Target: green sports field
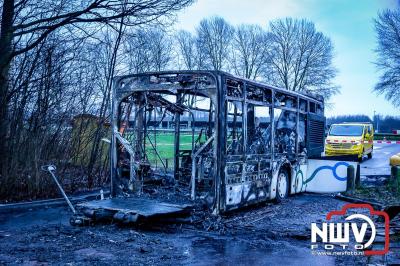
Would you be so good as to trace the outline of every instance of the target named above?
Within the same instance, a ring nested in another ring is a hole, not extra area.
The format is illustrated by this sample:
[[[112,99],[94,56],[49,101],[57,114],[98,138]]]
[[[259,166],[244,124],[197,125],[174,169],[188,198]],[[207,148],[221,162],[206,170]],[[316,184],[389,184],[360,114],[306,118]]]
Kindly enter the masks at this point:
[[[167,159],[169,168],[173,167],[172,163],[174,156],[174,140],[175,136],[173,132],[157,132],[156,136],[153,132],[148,132],[148,138],[146,138],[146,153],[150,163],[156,165],[160,166],[161,164],[160,160],[156,154],[151,143],[155,146],[158,153],[161,158],[164,162],[164,164]],[[192,146],[192,134],[189,132],[181,133],[180,138],[180,150],[191,150]],[[203,134],[201,141],[202,143],[205,142],[205,135]],[[197,139],[199,132],[195,132],[195,139]],[[150,144],[149,137],[151,141]]]

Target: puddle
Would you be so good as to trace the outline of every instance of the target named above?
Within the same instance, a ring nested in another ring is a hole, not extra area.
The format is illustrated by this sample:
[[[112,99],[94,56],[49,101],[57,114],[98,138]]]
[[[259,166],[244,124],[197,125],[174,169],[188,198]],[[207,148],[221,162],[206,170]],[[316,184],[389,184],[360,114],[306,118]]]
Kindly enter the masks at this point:
[[[184,264],[197,265],[276,265],[325,265],[323,266],[335,265],[335,257],[321,256],[312,255],[310,250],[307,246],[301,247],[301,245],[307,245],[306,242],[297,243],[291,243],[287,241],[272,240],[270,241],[259,241],[230,238],[203,236],[205,237],[192,237],[183,251],[183,255],[187,258],[181,262]],[[188,241],[189,239],[184,240]]]

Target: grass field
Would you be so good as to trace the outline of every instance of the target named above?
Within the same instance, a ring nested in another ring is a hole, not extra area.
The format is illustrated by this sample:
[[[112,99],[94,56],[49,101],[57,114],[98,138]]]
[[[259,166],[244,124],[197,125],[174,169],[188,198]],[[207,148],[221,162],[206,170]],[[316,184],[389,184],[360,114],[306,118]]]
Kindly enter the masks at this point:
[[[173,167],[172,163],[174,156],[174,141],[175,135],[171,132],[157,132],[157,135],[151,132],[150,131],[148,135],[151,141],[156,147],[158,153],[163,161],[168,160],[168,164],[169,168]],[[161,164],[160,160],[156,154],[148,138],[146,138],[146,153],[149,160],[151,164],[154,164],[160,166]],[[188,132],[189,133],[181,133],[180,138],[180,150],[191,150],[192,146],[192,134]],[[201,142],[205,142],[205,138],[204,133],[201,139]],[[195,139],[197,139],[199,132],[195,132]]]
[[[157,150],[161,157],[164,158],[173,158],[174,156],[174,139],[175,137],[173,133],[163,133],[165,134],[160,134],[155,137],[153,134],[149,135],[151,142],[155,145],[156,143]],[[190,134],[181,135],[180,138],[180,150],[187,149],[191,149],[192,147],[192,135]],[[153,147],[152,146],[149,142],[147,138],[146,141],[146,148],[148,153],[154,153]]]

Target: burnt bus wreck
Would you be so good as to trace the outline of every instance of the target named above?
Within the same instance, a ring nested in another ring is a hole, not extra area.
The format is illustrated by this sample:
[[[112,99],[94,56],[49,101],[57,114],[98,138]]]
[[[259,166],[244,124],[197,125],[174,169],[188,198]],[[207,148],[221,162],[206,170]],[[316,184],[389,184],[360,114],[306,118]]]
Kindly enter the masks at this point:
[[[122,220],[137,219],[138,215],[147,211],[130,209],[143,205],[151,209],[157,208],[156,215],[183,210],[197,202],[204,202],[212,212],[216,214],[263,201],[275,199],[279,201],[291,194],[305,191],[307,187],[307,171],[310,159],[320,157],[324,147],[324,131],[325,123],[323,97],[284,90],[253,81],[236,77],[226,73],[217,71],[178,71],[139,74],[119,77],[114,79],[111,155],[111,199],[88,203],[81,206],[89,217],[94,216],[96,211],[100,209],[114,210],[113,216]],[[158,201],[154,203],[149,189],[149,185],[155,185],[157,189]],[[136,217],[127,217],[128,210],[121,214],[121,209],[130,210]],[[134,203],[128,204],[129,199]]]

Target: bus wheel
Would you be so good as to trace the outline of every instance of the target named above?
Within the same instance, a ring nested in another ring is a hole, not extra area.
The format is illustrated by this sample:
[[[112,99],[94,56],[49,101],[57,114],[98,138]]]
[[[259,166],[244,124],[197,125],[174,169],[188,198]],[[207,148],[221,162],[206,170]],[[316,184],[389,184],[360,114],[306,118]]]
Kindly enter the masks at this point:
[[[282,169],[278,175],[277,179],[276,196],[276,202],[281,202],[281,200],[286,198],[288,197],[289,185],[289,181],[287,171],[283,170],[282,172]]]

